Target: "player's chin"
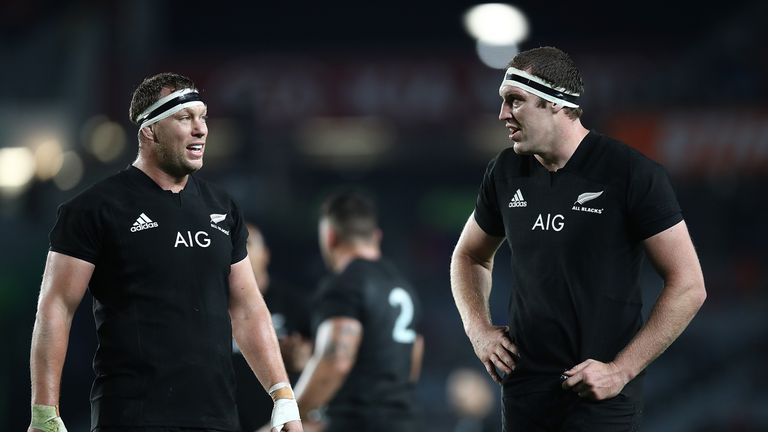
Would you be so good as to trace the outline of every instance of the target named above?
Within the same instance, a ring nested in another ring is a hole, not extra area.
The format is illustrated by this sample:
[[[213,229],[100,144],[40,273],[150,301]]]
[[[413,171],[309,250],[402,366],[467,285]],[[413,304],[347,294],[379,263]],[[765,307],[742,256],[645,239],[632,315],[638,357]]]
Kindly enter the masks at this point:
[[[195,172],[201,169],[203,165],[203,160],[204,159],[200,158],[199,159],[189,160],[187,160],[185,165],[190,174],[191,173]]]
[[[514,151],[516,154],[525,155],[531,154],[531,153],[530,149],[525,146],[525,144],[519,141],[513,141],[513,145],[512,147]]]

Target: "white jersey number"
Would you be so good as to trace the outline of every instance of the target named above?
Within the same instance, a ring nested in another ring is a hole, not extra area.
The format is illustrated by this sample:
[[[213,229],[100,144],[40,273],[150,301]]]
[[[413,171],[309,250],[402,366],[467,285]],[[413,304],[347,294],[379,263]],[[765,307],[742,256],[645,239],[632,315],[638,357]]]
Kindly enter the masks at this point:
[[[388,300],[390,305],[401,309],[394,326],[392,336],[395,342],[402,343],[412,343],[416,337],[416,332],[412,329],[408,328],[411,324],[413,319],[414,309],[413,302],[408,292],[402,288],[396,287],[390,292]]]

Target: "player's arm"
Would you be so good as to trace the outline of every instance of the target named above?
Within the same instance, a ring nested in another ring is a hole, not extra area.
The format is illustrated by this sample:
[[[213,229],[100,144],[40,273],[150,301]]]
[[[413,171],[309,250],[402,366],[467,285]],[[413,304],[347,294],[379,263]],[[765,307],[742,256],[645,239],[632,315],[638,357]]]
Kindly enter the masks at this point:
[[[452,255],[450,273],[452,293],[463,323],[464,329],[472,344],[475,352],[484,365],[490,376],[497,382],[501,383],[501,378],[495,368],[509,374],[514,368],[516,363],[515,358],[520,355],[506,334],[507,328],[503,326],[494,326],[491,321],[489,302],[492,280],[492,272],[495,253],[502,242],[504,237],[489,236],[476,222],[473,214],[469,218],[463,230]]]
[[[33,415],[30,431],[46,430],[62,420],[57,420],[60,391],[61,376],[68,346],[68,340],[73,317],[85,293],[95,266],[91,263],[66,255],[51,251],[47,256],[38,303],[37,313],[32,336],[30,362]]]
[[[417,334],[412,350],[411,357],[411,361],[410,382],[416,383],[420,376],[422,364],[424,349],[424,339],[421,334]]]
[[[356,319],[348,317],[332,317],[323,321],[318,327],[315,342],[315,348],[312,356],[307,364],[296,385],[296,394],[302,417],[306,417],[308,413],[325,405],[331,400],[343,383],[355,363],[363,334],[363,328],[361,322]]]
[[[587,360],[565,373],[571,377],[564,384],[585,396],[596,399],[603,399],[612,397],[619,393],[628,382],[633,379],[664,351],[684,330],[705,301],[706,293],[701,267],[685,223],[681,222],[645,240],[644,245],[648,257],[664,281],[664,286],[647,322],[624,349],[617,355],[613,362],[606,364],[592,360]]]
[[[250,260],[246,258],[231,266],[229,278],[230,293],[229,312],[232,324],[233,335],[244,357],[264,388],[269,391],[275,402],[272,425],[284,424],[285,431],[302,431],[301,424],[298,420],[298,414],[292,392],[288,386],[289,380],[282,360],[276,335],[272,323],[270,314],[260,293],[255,279]],[[275,421],[276,414],[279,420],[289,419],[289,421]],[[275,390],[275,386],[281,386]]]

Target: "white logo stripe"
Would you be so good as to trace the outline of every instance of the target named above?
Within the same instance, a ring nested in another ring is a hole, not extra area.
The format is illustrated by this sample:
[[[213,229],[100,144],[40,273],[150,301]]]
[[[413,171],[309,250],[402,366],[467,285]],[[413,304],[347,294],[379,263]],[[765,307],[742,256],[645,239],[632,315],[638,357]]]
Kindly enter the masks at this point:
[[[143,213],[141,213],[139,219],[143,220],[144,223],[148,223],[153,222]]]

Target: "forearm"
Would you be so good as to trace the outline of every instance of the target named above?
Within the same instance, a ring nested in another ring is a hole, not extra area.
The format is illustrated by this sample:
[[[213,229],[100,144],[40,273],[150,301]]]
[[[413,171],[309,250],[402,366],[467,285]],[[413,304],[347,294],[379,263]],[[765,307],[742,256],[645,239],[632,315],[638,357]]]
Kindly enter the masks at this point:
[[[32,398],[32,404],[53,405],[59,405],[61,376],[68,346],[68,338],[71,325],[72,314],[65,310],[52,306],[42,304],[37,314],[32,337],[30,357],[30,366]]]
[[[492,262],[483,264],[462,253],[455,252],[451,261],[450,274],[451,288],[455,303],[460,314],[466,334],[470,333],[471,329],[479,325],[491,325],[491,319],[489,305],[489,299],[492,281]]]
[[[279,382],[288,382],[288,377],[282,359],[277,338],[267,309],[265,305],[261,308],[255,307],[247,312],[233,313],[232,318],[233,335],[243,355],[264,389],[268,390],[271,386]]]
[[[309,361],[296,386],[296,395],[302,417],[306,418],[307,413],[325,405],[331,400],[341,386],[355,364],[363,333],[362,324],[356,319],[348,317],[335,317],[324,320],[318,327],[315,344],[315,352]]]
[[[340,369],[333,358],[326,356],[313,356],[307,364],[299,380],[296,385],[295,392],[301,415],[302,418],[307,418],[308,413],[321,407],[326,405],[331,400],[343,383],[347,375],[345,370]]]
[[[672,344],[688,325],[703,303],[706,297],[703,282],[695,282],[683,288],[668,285],[662,292],[653,309],[647,322],[632,340],[616,357],[614,362],[628,381],[632,379],[645,369],[649,364],[659,356]]]

